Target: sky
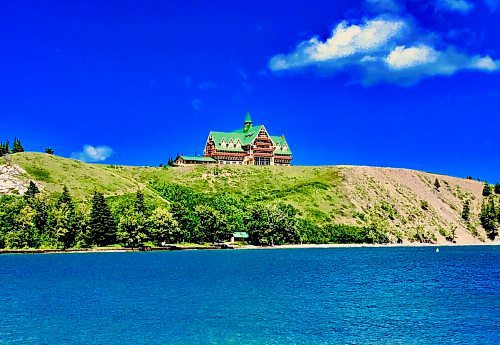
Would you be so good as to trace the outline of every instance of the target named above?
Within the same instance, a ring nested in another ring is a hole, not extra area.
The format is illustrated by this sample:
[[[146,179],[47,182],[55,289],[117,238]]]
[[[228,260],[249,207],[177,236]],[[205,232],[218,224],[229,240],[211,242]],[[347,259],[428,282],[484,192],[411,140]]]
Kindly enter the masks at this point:
[[[258,1],[47,1],[1,1],[0,9],[0,141],[20,138],[26,150],[39,152],[50,146],[58,155],[107,164],[147,165],[156,166],[179,154],[201,154],[209,131],[230,131],[242,127],[246,111],[250,111],[255,124],[263,124],[272,135],[285,135],[293,153],[295,165],[366,165],[410,168],[462,177],[468,175],[495,182],[500,178],[500,0],[468,0]]]

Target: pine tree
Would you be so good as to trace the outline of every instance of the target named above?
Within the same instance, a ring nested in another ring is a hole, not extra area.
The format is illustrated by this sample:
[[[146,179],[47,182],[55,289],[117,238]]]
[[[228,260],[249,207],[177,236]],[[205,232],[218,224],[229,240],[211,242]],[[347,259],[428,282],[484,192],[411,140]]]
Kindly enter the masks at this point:
[[[494,187],[494,190],[495,194],[500,194],[500,183],[498,182],[497,182]]]
[[[34,198],[36,194],[40,193],[39,189],[33,181],[31,181],[30,180],[29,185],[24,195],[25,200],[30,201],[32,201]]]
[[[69,208],[74,210],[74,205],[68,189],[66,186],[65,187],[64,185],[62,194],[59,197],[57,201],[57,207],[61,207],[63,205],[67,205]]]
[[[52,218],[52,228],[54,232],[55,238],[62,244],[64,249],[72,247],[75,243],[78,231],[78,226],[75,211],[71,203],[61,203],[60,206],[53,210]]]
[[[141,191],[137,191],[136,195],[136,199],[134,203],[134,211],[143,215],[145,215],[146,211],[146,209],[144,201],[144,196]]]
[[[491,195],[492,191],[491,185],[487,182],[484,182],[484,184],[482,194],[485,197],[487,197]]]
[[[103,246],[113,244],[116,239],[116,225],[109,207],[106,202],[103,194],[95,191],[93,196],[90,217],[90,239],[92,244],[99,246]]]
[[[14,141],[12,148],[12,153],[24,152],[24,149],[19,139],[15,138]]]
[[[439,181],[436,177],[434,184],[435,187],[438,192],[441,186]]]
[[[0,157],[5,155],[9,153],[10,153],[10,146],[9,141],[4,142],[6,143],[1,142],[0,145]]]
[[[493,240],[498,234],[496,227],[497,219],[497,212],[494,200],[491,196],[487,201],[483,202],[480,214],[480,220],[482,225],[486,231],[488,237]]]
[[[10,149],[8,141],[6,143],[0,142],[0,157],[4,155],[9,153],[10,151]]]
[[[466,200],[463,206],[462,217],[465,221],[469,221],[470,217],[470,204],[469,200]]]

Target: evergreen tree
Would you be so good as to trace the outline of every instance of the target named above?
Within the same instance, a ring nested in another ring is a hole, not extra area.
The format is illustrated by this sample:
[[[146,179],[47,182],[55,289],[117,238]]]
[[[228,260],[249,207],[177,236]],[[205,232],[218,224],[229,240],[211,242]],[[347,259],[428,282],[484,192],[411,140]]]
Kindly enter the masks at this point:
[[[494,187],[494,190],[495,194],[500,194],[500,183],[498,182],[497,182]]]
[[[470,217],[470,201],[468,200],[466,200],[463,205],[462,217],[465,221],[469,221]]]
[[[116,237],[116,225],[109,207],[102,193],[95,191],[92,200],[92,204],[89,223],[90,231],[89,238],[92,244],[99,246],[106,246],[115,243]]]
[[[31,181],[30,180],[29,185],[24,195],[24,196],[27,201],[31,201],[34,199],[36,194],[40,193],[39,189],[33,181]]]
[[[8,143],[8,141],[4,143],[2,142],[0,142],[0,157],[5,155],[9,153],[10,153],[9,141]]]
[[[12,149],[12,153],[24,152],[24,149],[19,139],[15,138],[13,144]]]
[[[134,211],[143,215],[147,214],[146,213],[146,209],[144,201],[144,196],[141,191],[137,191],[136,196],[136,198],[134,204]]]
[[[54,233],[54,237],[63,245],[63,249],[71,248],[75,243],[76,238],[78,230],[76,222],[76,218],[74,209],[68,204],[63,203],[58,207],[53,210],[53,214],[52,227]]]
[[[483,196],[487,197],[491,195],[492,191],[491,185],[487,182],[484,182],[484,184],[482,194]]]
[[[63,186],[63,191],[62,193],[59,197],[57,201],[57,207],[61,207],[63,205],[67,205],[70,209],[74,209],[74,205],[68,189],[66,186]]]
[[[496,227],[498,218],[494,200],[491,196],[488,200],[483,202],[480,214],[480,220],[482,225],[486,231],[488,237],[493,240],[498,234]]]
[[[439,181],[436,177],[434,184],[436,190],[439,191],[439,190],[441,186]]]
[[[74,204],[70,195],[68,188],[64,185],[62,194],[59,197],[56,203],[56,208],[54,211],[53,227],[56,239],[63,244],[63,248],[66,249],[72,247],[75,243],[79,227],[79,223]]]
[[[35,216],[34,220],[35,222],[35,226],[40,235],[44,235],[47,240],[50,240],[50,234],[48,233],[48,229],[47,225],[50,214],[52,210],[48,202],[41,197],[39,195],[29,202],[29,205],[33,208],[35,212]]]

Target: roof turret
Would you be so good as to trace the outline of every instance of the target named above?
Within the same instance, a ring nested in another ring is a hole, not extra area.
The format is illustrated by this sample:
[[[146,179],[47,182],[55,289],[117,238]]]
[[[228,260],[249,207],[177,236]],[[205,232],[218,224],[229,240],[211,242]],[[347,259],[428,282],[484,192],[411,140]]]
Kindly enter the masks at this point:
[[[253,121],[252,120],[249,112],[247,112],[244,123],[244,132],[248,131],[252,126],[253,125]]]

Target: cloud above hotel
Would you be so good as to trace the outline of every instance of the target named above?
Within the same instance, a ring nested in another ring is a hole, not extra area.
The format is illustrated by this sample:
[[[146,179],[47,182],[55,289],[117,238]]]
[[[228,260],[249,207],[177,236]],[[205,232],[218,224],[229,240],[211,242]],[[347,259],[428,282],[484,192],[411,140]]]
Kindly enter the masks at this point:
[[[82,152],[74,152],[71,154],[71,158],[79,160],[85,162],[102,162],[113,155],[113,151],[110,147],[106,146],[100,146],[84,145]]]
[[[412,85],[425,78],[436,76],[448,76],[462,70],[472,70],[484,72],[492,72],[499,69],[500,61],[492,58],[488,55],[472,54],[461,51],[459,47],[446,43],[440,34],[426,30],[420,27],[413,17],[396,13],[388,13],[359,21],[342,21],[335,26],[328,38],[322,39],[316,36],[299,43],[293,51],[289,53],[275,55],[269,62],[269,68],[273,71],[279,73],[293,70],[314,69],[330,75],[338,73],[347,73],[363,84],[368,85],[381,82],[385,82],[403,85]],[[386,1],[370,1],[378,6],[385,6],[397,11],[396,7],[389,5],[394,2]]]
[[[474,5],[472,2],[465,0],[437,0],[436,3],[436,8],[439,10],[444,11],[457,12],[462,14],[466,14],[470,12],[474,7]]]

